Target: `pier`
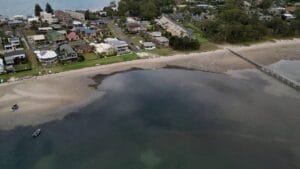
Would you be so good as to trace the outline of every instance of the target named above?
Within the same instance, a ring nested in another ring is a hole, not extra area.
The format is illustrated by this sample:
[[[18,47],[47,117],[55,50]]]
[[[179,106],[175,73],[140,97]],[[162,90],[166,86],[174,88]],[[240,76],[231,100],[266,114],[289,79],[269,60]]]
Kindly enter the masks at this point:
[[[264,73],[274,78],[290,87],[300,92],[300,84],[297,82],[283,75],[260,64],[238,53],[230,49],[227,50],[229,51],[233,54],[244,60],[254,66],[259,70]]]

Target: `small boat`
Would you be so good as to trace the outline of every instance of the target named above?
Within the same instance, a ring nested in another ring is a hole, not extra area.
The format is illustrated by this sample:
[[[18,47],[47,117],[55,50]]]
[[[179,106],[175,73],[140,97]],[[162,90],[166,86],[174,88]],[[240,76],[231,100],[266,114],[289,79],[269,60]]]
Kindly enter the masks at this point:
[[[19,109],[19,108],[18,104],[14,104],[11,109],[13,110],[11,111],[15,111]]]
[[[35,138],[39,136],[41,134],[42,130],[40,128],[36,130],[35,130],[32,135],[33,138]]]

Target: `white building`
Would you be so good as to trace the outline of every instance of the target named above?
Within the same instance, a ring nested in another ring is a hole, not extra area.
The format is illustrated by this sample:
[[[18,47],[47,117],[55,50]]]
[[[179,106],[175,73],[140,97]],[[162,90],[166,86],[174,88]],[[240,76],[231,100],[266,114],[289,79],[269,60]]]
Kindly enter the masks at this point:
[[[0,58],[0,74],[6,73],[5,72],[5,66],[2,58]]]
[[[115,48],[115,51],[116,49],[118,55],[126,54],[130,52],[128,44],[124,41],[119,40],[115,38],[107,38],[103,41],[108,44],[109,44]]]
[[[288,13],[285,13],[285,15],[284,13],[282,17],[286,20],[292,20],[297,18],[293,15]]]
[[[29,17],[27,20],[28,23],[39,22],[39,17]]]
[[[111,45],[107,43],[98,43],[100,44],[91,43],[90,45],[95,47],[95,51],[97,54],[106,55],[106,56],[115,54],[116,52],[115,48]]]
[[[144,49],[147,50],[152,50],[156,48],[155,44],[151,42],[144,42],[143,45]]]
[[[43,51],[34,51],[34,52],[36,55],[39,61],[43,64],[52,64],[57,62],[57,56],[58,56],[55,51],[47,50]]]
[[[55,17],[53,14],[45,12],[40,12],[40,17],[42,22],[47,22],[49,24],[58,23],[58,19],[56,18]]]
[[[54,29],[51,27],[42,27],[38,28],[39,32],[46,33],[49,31],[52,31]]]
[[[163,29],[172,34],[172,36],[185,37],[189,37],[190,35],[190,33],[184,28],[168,17],[164,15],[161,18],[156,20],[156,23],[163,28]]]

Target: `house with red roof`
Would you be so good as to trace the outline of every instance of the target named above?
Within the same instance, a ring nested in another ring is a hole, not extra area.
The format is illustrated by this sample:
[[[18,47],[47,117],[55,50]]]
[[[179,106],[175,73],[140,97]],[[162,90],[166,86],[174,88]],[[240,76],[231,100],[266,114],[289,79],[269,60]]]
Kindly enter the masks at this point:
[[[70,41],[74,41],[79,39],[79,37],[75,32],[71,32],[67,35],[67,39]]]

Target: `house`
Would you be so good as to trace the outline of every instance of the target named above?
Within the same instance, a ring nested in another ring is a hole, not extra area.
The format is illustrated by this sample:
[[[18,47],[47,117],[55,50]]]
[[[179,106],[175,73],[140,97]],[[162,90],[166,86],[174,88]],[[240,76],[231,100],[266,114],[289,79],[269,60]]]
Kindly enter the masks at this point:
[[[169,40],[165,37],[163,37],[161,32],[150,32],[149,34],[154,42],[158,45],[162,47],[168,47],[169,45]]]
[[[110,55],[114,55],[116,53],[116,49],[111,45],[107,43],[98,43],[100,44],[91,43],[90,45],[95,47],[95,53],[102,55],[108,56]]]
[[[34,52],[36,55],[40,63],[41,62],[43,64],[52,64],[57,62],[57,55],[55,51],[47,50],[43,51],[34,51]]]
[[[162,47],[168,47],[169,45],[169,39],[166,38],[166,37],[160,36],[162,37],[155,37],[154,40],[155,43]]]
[[[41,33],[48,33],[46,32],[51,31],[54,29],[51,27],[41,27],[37,29],[39,30],[38,31]]]
[[[83,23],[79,21],[76,21],[76,20],[72,22],[73,27],[76,27],[74,28],[79,27],[83,27]]]
[[[80,27],[76,28],[77,32],[79,32],[82,36],[89,37],[96,37],[97,35],[96,30],[86,27]]]
[[[151,50],[156,48],[154,43],[150,42],[144,42],[143,45],[144,49],[147,50]]]
[[[49,25],[51,26],[53,30],[58,30],[62,29],[62,26],[59,24],[51,24],[53,25]]]
[[[150,32],[149,34],[152,38],[157,37],[161,37],[162,35],[162,33],[157,31],[155,32]]]
[[[28,41],[36,47],[38,47],[46,45],[47,43],[46,39],[44,35],[31,35],[33,36],[29,36],[27,37]]]
[[[196,7],[204,10],[212,9],[215,8],[211,5],[205,4],[200,4],[196,5]]]
[[[147,31],[147,29],[150,24],[149,22],[145,21],[138,21],[131,17],[127,17],[126,20],[126,27],[128,31],[128,32],[132,33],[136,33],[144,31]]]
[[[27,20],[28,23],[32,23],[37,22],[35,23],[39,22],[39,17],[29,17]]]
[[[15,47],[19,47],[20,45],[20,38],[18,37],[11,37],[13,38],[8,38],[8,42]]]
[[[271,8],[267,11],[274,16],[280,16],[284,13],[286,12],[286,8],[280,7],[273,7],[275,8]]]
[[[6,73],[5,72],[5,66],[2,58],[0,58],[0,74]]]
[[[285,20],[293,20],[297,18],[293,15],[288,13],[286,13],[282,15],[282,18]]]
[[[115,48],[116,51],[118,55],[126,54],[130,52],[128,45],[125,41],[122,41],[115,38],[107,38],[103,41],[108,44],[109,44],[114,48]]]
[[[15,46],[14,46],[11,44],[7,44],[5,45],[4,46],[4,50],[7,51],[11,51],[16,49]]]
[[[68,14],[71,16],[72,20],[73,19],[81,21],[85,21],[85,17],[84,13],[77,12],[75,11],[68,10],[64,12]]]
[[[49,24],[58,23],[58,19],[56,18],[55,17],[53,14],[45,12],[40,12],[40,18],[42,22],[47,22]]]
[[[22,15],[16,15],[13,17],[14,20],[18,20],[23,21],[27,18],[26,17]]]
[[[19,26],[23,24],[23,21],[19,20],[9,20],[8,23],[11,27]]]
[[[156,23],[163,28],[163,29],[172,34],[172,36],[185,37],[190,37],[190,33],[184,28],[180,25],[175,22],[165,15],[163,15],[160,19],[156,19]]]
[[[55,17],[58,19],[61,24],[66,26],[70,26],[73,20],[70,14],[60,10],[56,10],[54,13]]]
[[[77,51],[76,53],[75,50],[68,44],[64,44],[60,46],[59,47],[58,52],[59,50],[59,56],[58,56],[61,61],[66,61],[75,59],[79,58],[78,57]]]
[[[79,36],[75,33],[77,32],[71,32],[67,35],[67,39],[70,41],[74,41],[79,39]]]
[[[22,49],[16,49],[18,50],[6,51],[4,54],[4,60],[7,65],[11,65],[15,64],[17,59],[22,60],[26,59],[26,54],[24,50]]]
[[[47,33],[47,38],[50,43],[60,43],[65,41],[66,39],[65,35],[57,31],[51,31]]]

